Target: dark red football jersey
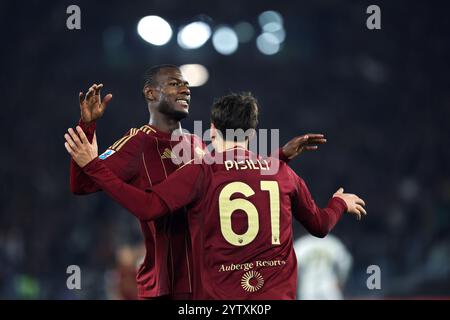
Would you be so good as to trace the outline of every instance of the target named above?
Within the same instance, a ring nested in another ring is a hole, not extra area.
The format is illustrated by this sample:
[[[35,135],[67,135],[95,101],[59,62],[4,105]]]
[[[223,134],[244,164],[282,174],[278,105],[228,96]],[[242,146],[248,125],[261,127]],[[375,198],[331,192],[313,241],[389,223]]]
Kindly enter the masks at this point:
[[[188,293],[192,293],[192,261],[189,234],[187,226],[187,219],[184,208],[179,208],[176,215],[170,215],[151,221],[140,221],[146,249],[146,256],[136,275],[139,298],[146,298],[171,294],[175,295]],[[138,129],[133,128],[111,146],[99,157],[104,165],[122,180],[142,190],[149,188],[165,179],[180,166],[172,161],[172,149],[177,143],[171,140],[170,134],[164,133],[149,125],[145,125]],[[76,194],[86,194],[95,192],[103,189],[84,173],[75,162],[71,160],[70,178],[72,192]],[[92,141],[96,123],[87,127],[81,120],[79,124],[87,135],[88,139]],[[188,135],[196,149],[202,148],[202,142],[193,135]]]
[[[325,209],[316,206],[306,185],[285,163],[272,158],[260,159],[246,150],[239,153],[234,149],[220,155],[226,159],[223,163],[210,163],[211,155],[204,156],[206,161],[200,164],[188,164],[178,170],[162,183],[149,189],[146,193],[121,181],[97,159],[88,164],[83,170],[113,198],[141,219],[157,219],[162,216],[187,206],[188,212],[194,262],[194,299],[295,299],[297,280],[297,263],[293,248],[292,215],[314,235],[323,237],[332,229],[346,209],[345,202],[338,198],[332,198]],[[275,166],[279,166],[274,175],[265,174]]]

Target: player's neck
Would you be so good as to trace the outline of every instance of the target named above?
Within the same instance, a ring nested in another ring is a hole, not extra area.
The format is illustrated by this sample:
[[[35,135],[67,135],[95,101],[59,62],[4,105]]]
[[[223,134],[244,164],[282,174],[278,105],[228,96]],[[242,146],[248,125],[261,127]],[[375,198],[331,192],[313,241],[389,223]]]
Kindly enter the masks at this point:
[[[181,130],[181,122],[174,119],[169,118],[166,116],[162,114],[151,114],[150,117],[149,121],[149,125],[159,130],[160,131],[167,133],[172,133],[173,131],[178,129]]]
[[[214,141],[214,146],[217,152],[223,152],[227,150],[235,148],[239,148],[248,149],[248,141],[237,142],[224,140],[217,138]]]

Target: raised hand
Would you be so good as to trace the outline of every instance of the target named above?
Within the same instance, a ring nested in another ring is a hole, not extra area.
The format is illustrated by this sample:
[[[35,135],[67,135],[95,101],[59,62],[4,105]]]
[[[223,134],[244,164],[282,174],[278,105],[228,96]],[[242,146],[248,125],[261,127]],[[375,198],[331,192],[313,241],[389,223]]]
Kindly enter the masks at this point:
[[[292,139],[286,144],[282,148],[284,154],[290,159],[291,159],[298,155],[304,151],[318,150],[318,145],[326,143],[326,139],[325,139],[323,134],[304,134],[306,135],[296,137]]]
[[[81,118],[84,123],[88,124],[102,117],[107,105],[112,99],[112,94],[107,94],[102,101],[101,97],[100,92],[104,84],[93,84],[89,89],[85,97],[82,91],[79,94],[79,100],[80,104]]]
[[[77,164],[82,168],[98,156],[98,147],[97,143],[96,134],[94,133],[93,141],[91,145],[89,142],[85,134],[79,125],[76,127],[77,133],[71,128],[68,129],[68,133],[64,135],[66,141],[65,143],[65,147],[68,152],[72,157]]]
[[[345,202],[347,206],[347,212],[351,214],[356,216],[357,220],[361,220],[362,216],[367,214],[363,206],[365,206],[365,202],[355,194],[344,193],[344,189],[341,187],[334,193],[333,197],[338,197],[345,201]]]

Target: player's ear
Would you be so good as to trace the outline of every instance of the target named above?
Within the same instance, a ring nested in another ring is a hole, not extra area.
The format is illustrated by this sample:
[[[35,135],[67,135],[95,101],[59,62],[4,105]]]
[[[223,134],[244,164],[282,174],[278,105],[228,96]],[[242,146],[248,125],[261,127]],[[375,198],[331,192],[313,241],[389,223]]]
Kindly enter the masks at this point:
[[[217,131],[213,123],[211,121],[210,132],[210,139],[212,142],[215,138],[217,134]]]
[[[145,85],[143,89],[143,94],[146,100],[150,101],[154,101],[155,99],[155,92],[154,88],[148,85]]]

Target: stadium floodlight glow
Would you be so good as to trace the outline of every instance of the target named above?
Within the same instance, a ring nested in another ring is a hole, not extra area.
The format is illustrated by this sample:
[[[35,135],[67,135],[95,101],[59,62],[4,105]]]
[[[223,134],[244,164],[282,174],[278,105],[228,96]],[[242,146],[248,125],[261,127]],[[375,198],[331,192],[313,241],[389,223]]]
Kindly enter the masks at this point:
[[[284,41],[286,37],[286,33],[284,29],[280,29],[277,31],[272,33],[278,40],[280,44]]]
[[[259,15],[258,20],[261,27],[264,28],[265,25],[274,22],[282,26],[283,24],[283,19],[280,13],[277,12],[272,10],[271,10],[263,12]]]
[[[209,78],[209,74],[207,68],[200,64],[186,64],[179,67],[183,75],[189,83],[190,88],[191,87],[198,87],[203,85],[207,82]]]
[[[281,43],[285,40],[286,34],[284,29],[282,25],[277,22],[271,22],[269,23],[268,23],[262,27],[263,31],[263,32],[267,32],[272,34],[278,39],[279,43]]]
[[[177,39],[178,43],[182,48],[187,49],[194,49],[199,48],[206,43],[206,41],[210,38],[211,34],[211,29],[208,24],[204,22],[199,21],[188,24],[179,31]]]
[[[216,29],[212,39],[213,45],[217,52],[224,55],[231,55],[237,50],[238,46],[238,38],[235,31],[231,27],[223,26]]]
[[[278,31],[284,27],[279,23],[277,22],[269,22],[262,27],[263,31],[273,33],[277,31]]]
[[[262,53],[266,55],[272,55],[277,53],[280,49],[280,43],[276,37],[276,36],[271,33],[269,33],[265,32],[258,37],[256,43],[257,43],[257,47],[260,51]]]
[[[238,37],[239,42],[241,43],[245,43],[249,42],[252,38],[254,34],[254,29],[252,25],[250,23],[246,22],[240,22],[234,26],[234,30],[235,30]]]
[[[137,31],[140,36],[146,41],[153,45],[160,46],[165,44],[171,39],[172,35],[172,29],[167,21],[162,18],[158,16],[146,16],[140,20],[137,27]]]

